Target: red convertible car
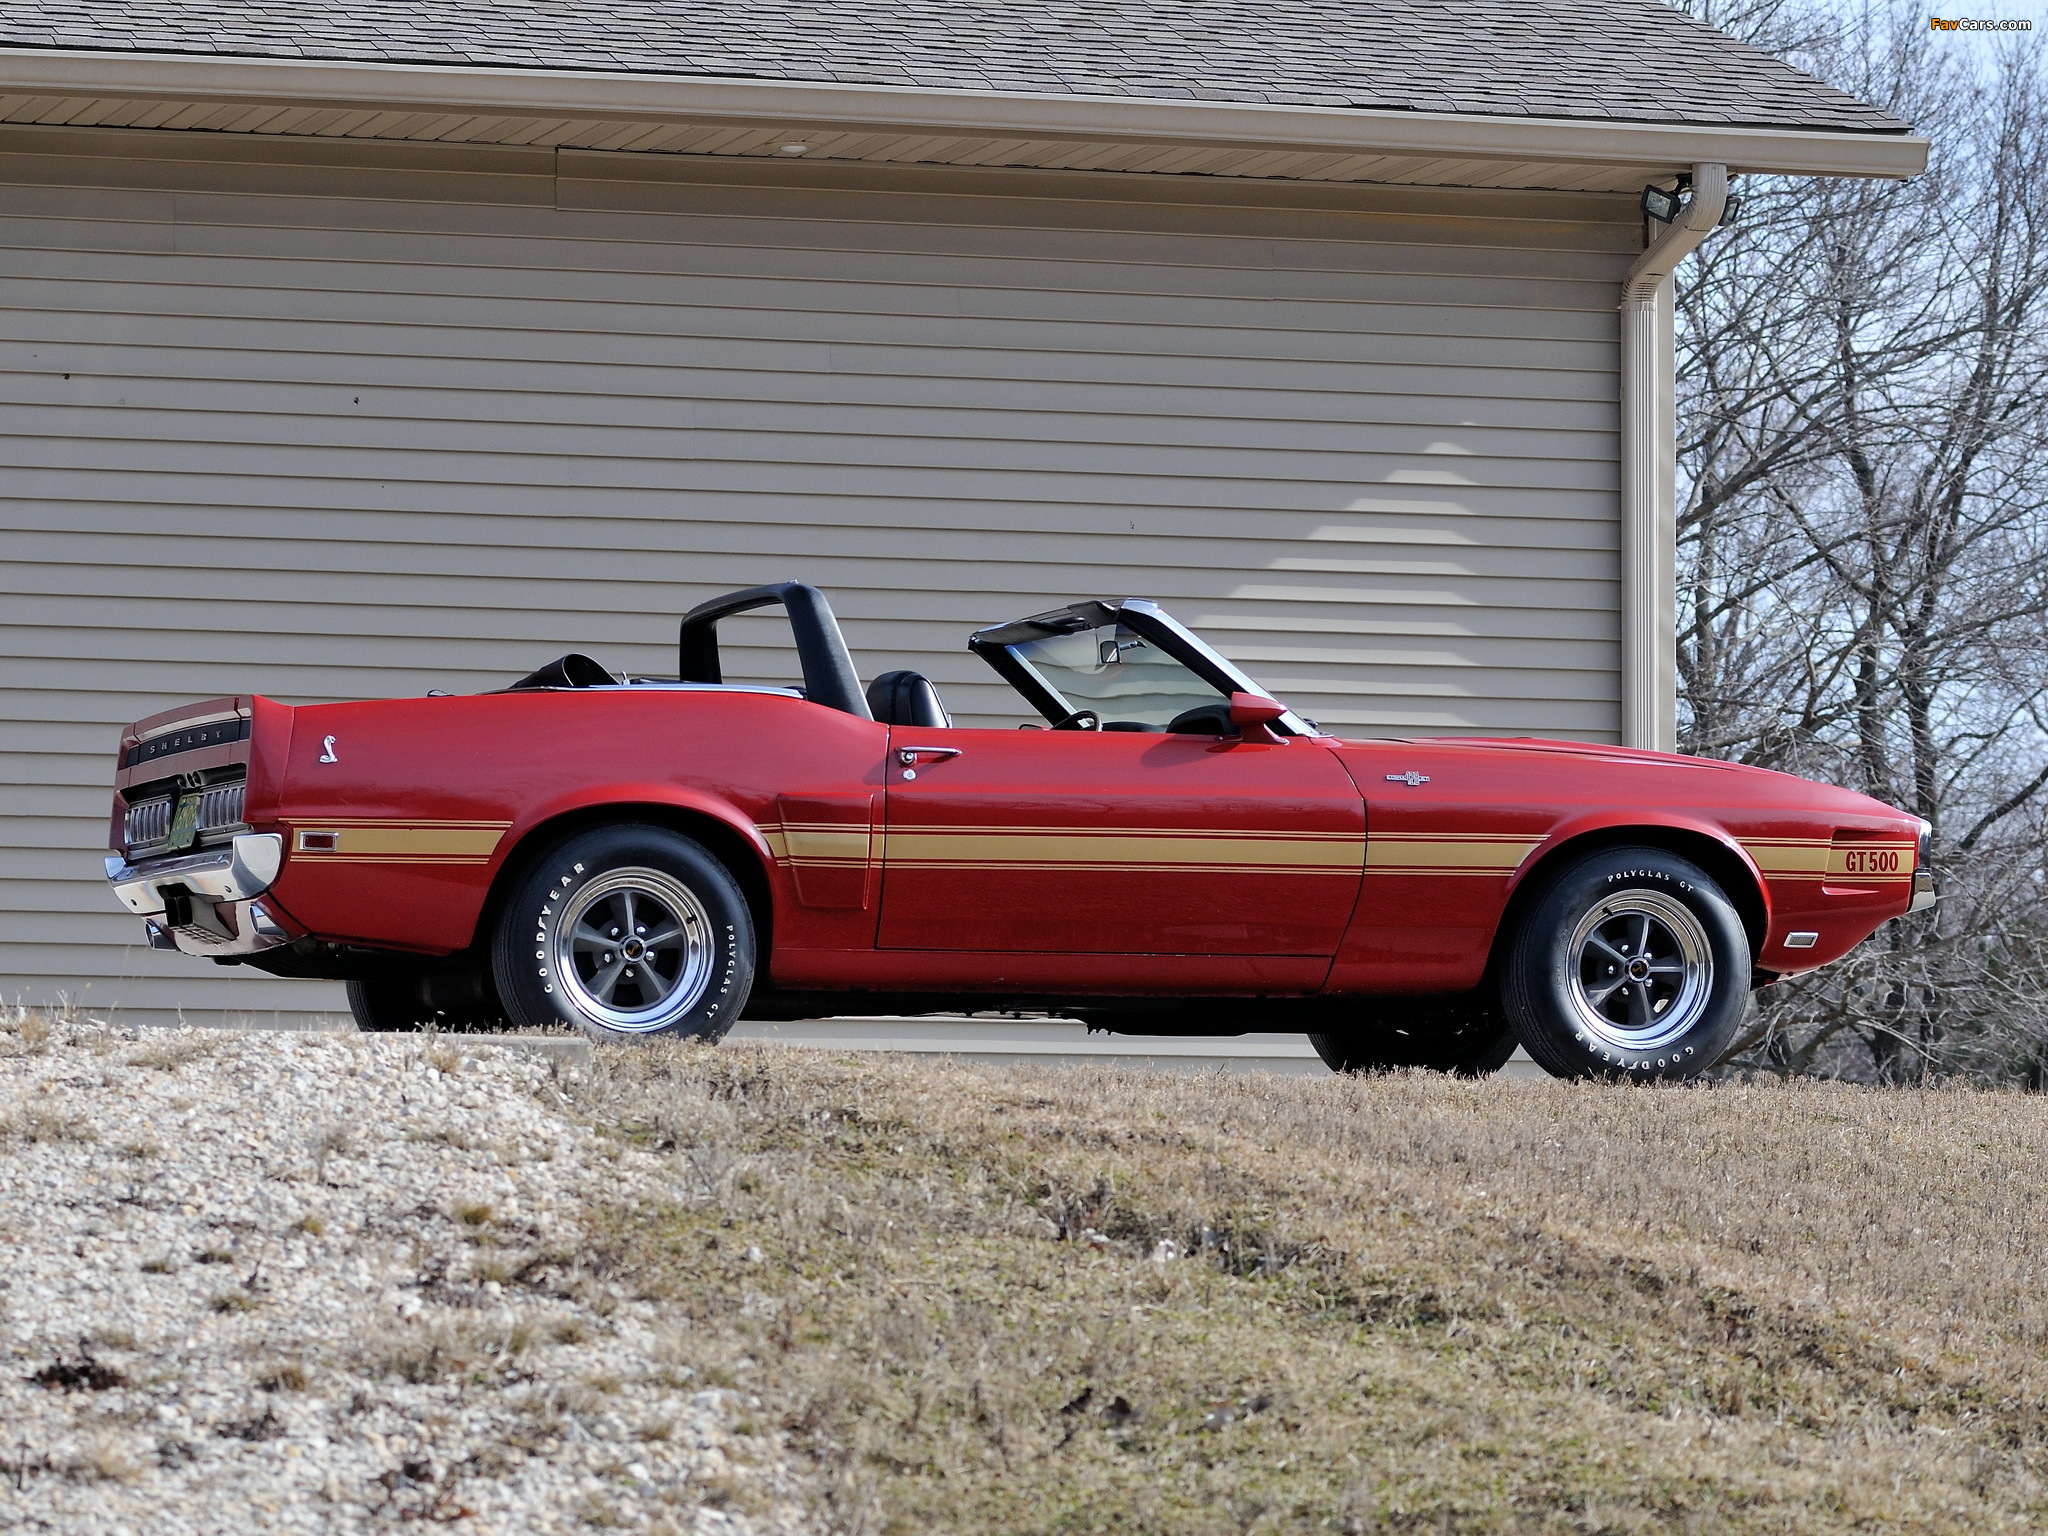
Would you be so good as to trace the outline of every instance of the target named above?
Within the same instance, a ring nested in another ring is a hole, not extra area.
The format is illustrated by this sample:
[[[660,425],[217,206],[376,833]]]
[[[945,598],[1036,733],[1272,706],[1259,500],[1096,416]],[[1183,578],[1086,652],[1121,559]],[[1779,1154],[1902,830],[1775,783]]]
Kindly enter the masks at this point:
[[[1886,920],[1932,901],[1922,821],[1846,790],[1718,761],[1540,739],[1338,740],[1291,711],[1149,600],[1090,600],[974,633],[967,642],[1044,722],[1013,729],[955,727],[926,677],[896,670],[861,688],[830,606],[815,588],[792,582],[717,598],[682,620],[677,678],[621,677],[574,653],[497,693],[289,707],[259,696],[209,700],[138,721],[120,742],[107,878],[157,947],[286,976],[342,979],[364,1029],[573,1025],[601,1038],[721,1035],[736,1019],[1003,1009],[1044,1011],[1130,1034],[1303,1030],[1336,1070],[1424,1066],[1476,1074],[1496,1070],[1519,1043],[1556,1075],[1683,1079],[1714,1063],[1735,1035],[1751,988],[1839,958]],[[787,612],[802,672],[800,687],[725,683],[718,622],[772,604]]]

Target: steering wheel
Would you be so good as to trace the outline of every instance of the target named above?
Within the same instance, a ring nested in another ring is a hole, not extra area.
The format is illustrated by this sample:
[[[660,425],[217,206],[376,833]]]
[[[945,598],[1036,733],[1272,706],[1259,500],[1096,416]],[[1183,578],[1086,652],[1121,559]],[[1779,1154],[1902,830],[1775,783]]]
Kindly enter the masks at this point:
[[[1100,718],[1096,711],[1089,709],[1077,709],[1051,725],[1051,730],[1070,730],[1095,731],[1100,729]]]

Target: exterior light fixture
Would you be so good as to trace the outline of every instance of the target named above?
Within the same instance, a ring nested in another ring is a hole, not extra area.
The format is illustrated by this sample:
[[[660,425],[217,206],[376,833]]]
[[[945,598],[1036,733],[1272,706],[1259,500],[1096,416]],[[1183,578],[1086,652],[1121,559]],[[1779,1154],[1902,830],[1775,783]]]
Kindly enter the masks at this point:
[[[1651,219],[1668,224],[1676,220],[1684,205],[1679,190],[1668,191],[1654,186],[1645,186],[1641,199],[1641,207],[1644,214]]]
[[[809,152],[811,146],[803,143],[786,143],[778,146],[778,153],[785,156],[800,156]]]
[[[1675,187],[1668,190],[1652,185],[1645,187],[1641,195],[1641,210],[1649,219],[1666,224],[1674,223],[1689,205],[1684,195],[1692,188],[1690,175],[1680,174]],[[1726,198],[1722,213],[1715,228],[1733,226],[1739,219],[1742,199],[1732,195]]]
[[[1692,189],[1693,181],[1690,172],[1678,172],[1675,177],[1675,185],[1668,190],[1652,185],[1644,187],[1641,203],[1642,210],[1649,219],[1668,224],[1674,222],[1685,209],[1684,196]]]

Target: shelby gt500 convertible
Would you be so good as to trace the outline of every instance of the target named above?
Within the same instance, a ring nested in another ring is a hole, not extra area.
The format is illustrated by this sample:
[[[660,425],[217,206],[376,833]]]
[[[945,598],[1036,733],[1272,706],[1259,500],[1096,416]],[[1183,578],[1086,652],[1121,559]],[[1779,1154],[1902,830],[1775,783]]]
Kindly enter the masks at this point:
[[[677,678],[620,677],[574,653],[496,693],[288,707],[260,696],[210,700],[137,722],[120,742],[107,878],[156,946],[286,976],[343,979],[365,1029],[573,1025],[601,1038],[721,1035],[736,1019],[1001,1009],[1040,1010],[1135,1035],[1303,1030],[1337,1070],[1420,1065],[1477,1074],[1500,1067],[1518,1042],[1556,1075],[1686,1078],[1717,1060],[1735,1035],[1751,988],[1840,957],[1885,921],[1935,899],[1924,866],[1926,824],[1856,793],[1728,763],[1552,740],[1338,740],[1292,712],[1151,601],[1095,599],[980,631],[967,642],[1045,723],[1013,729],[955,727],[926,677],[896,670],[862,688],[829,605],[815,588],[789,582],[714,599],[682,620]],[[796,639],[801,687],[724,683],[717,626],[730,615],[779,604]]]

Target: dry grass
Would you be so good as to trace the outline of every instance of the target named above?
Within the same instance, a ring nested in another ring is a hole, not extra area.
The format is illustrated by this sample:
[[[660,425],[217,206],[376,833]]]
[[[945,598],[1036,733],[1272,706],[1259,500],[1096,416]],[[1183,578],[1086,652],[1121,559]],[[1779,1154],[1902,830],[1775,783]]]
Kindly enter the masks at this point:
[[[307,1390],[310,1380],[309,1375],[303,1365],[295,1361],[286,1361],[267,1369],[258,1376],[257,1383],[262,1390],[273,1392],[297,1393]]]
[[[1875,1092],[1808,1084],[1653,1090],[1412,1077],[1312,1080],[1015,1072],[766,1051],[675,1048],[598,1053],[579,1103],[623,1136],[674,1155],[689,1195],[668,1208],[609,1212],[592,1255],[613,1280],[673,1306],[680,1324],[661,1368],[735,1390],[735,1415],[782,1432],[816,1464],[830,1523],[857,1532],[1683,1531],[2036,1530],[2048,1517],[2048,1374],[2039,1362],[2048,1319],[2036,1258],[2048,1223],[2048,1099],[1952,1092]]]
[[[13,1034],[15,1049],[24,1054],[42,1054],[56,1033],[57,1024],[46,1012],[30,1010],[20,1006],[0,1006],[0,1033]]]
[[[487,1202],[457,1202],[451,1209],[452,1216],[463,1226],[479,1228],[491,1225],[495,1219],[494,1208]]]
[[[365,1373],[373,1377],[389,1375],[416,1385],[458,1376],[482,1383],[494,1380],[537,1341],[537,1329],[530,1320],[514,1317],[495,1317],[486,1319],[462,1319],[444,1324],[403,1326],[367,1343],[360,1363]]]
[[[95,1139],[95,1130],[84,1116],[43,1104],[33,1104],[15,1114],[0,1119],[0,1143],[15,1141],[28,1143],[63,1142],[89,1142]]]
[[[221,1038],[213,1032],[189,1032],[180,1030],[175,1032],[166,1032],[127,1056],[126,1064],[132,1067],[171,1072],[211,1055],[220,1048]]]
[[[111,1434],[99,1436],[81,1453],[60,1469],[69,1477],[86,1482],[134,1483],[143,1475],[144,1463],[134,1450]]]
[[[343,1125],[335,1125],[322,1130],[313,1141],[313,1181],[318,1184],[327,1184],[329,1163],[336,1156],[350,1156],[354,1152],[353,1138],[349,1128]]]

